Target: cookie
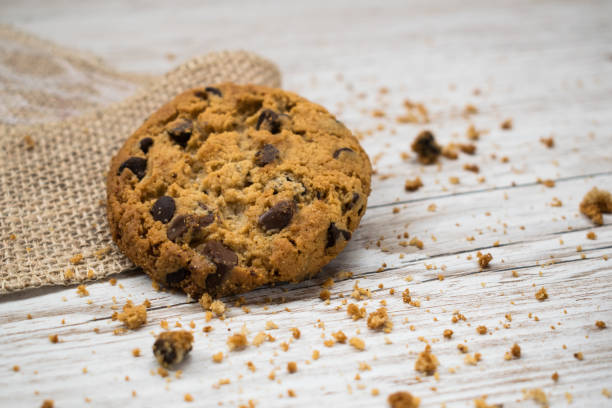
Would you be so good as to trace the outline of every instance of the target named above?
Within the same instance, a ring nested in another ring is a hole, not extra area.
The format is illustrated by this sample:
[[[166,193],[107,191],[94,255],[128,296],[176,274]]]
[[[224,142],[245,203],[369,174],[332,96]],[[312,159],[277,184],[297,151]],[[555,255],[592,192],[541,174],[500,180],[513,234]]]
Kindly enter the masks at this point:
[[[370,189],[371,167],[368,157],[350,131],[323,108],[292,93],[266,87],[225,83],[212,87],[194,89],[183,93],[157,111],[130,137],[112,160],[107,179],[107,212],[113,239],[124,253],[156,281],[166,286],[180,288],[195,297],[207,292],[215,297],[247,291],[262,285],[284,281],[297,282],[313,276],[345,247],[364,214]]]

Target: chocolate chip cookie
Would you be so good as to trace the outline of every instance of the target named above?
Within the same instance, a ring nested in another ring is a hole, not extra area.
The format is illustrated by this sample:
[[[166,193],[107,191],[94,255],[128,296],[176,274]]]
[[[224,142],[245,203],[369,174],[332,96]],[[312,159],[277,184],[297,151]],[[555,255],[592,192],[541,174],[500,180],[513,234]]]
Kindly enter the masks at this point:
[[[107,180],[108,216],[113,238],[121,250],[156,281],[164,285],[179,288],[196,298],[203,293],[219,296],[247,291],[262,285],[283,281],[300,281],[314,275],[346,246],[365,211],[370,188],[371,166],[368,157],[350,131],[323,108],[292,93],[266,87],[225,83],[212,87],[193,89],[178,96],[155,113],[130,137],[112,160]]]

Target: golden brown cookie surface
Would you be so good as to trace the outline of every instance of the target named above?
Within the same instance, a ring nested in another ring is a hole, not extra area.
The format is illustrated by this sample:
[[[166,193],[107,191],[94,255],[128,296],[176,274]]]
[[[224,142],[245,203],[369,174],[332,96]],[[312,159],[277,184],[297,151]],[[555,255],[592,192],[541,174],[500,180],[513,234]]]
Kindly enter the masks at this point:
[[[131,136],[113,159],[107,180],[108,216],[113,238],[122,251],[155,280],[164,285],[179,287],[195,297],[204,292],[217,296],[242,292],[273,282],[302,280],[315,274],[344,248],[364,213],[370,189],[371,166],[367,156],[352,133],[323,108],[289,92],[257,86],[227,84],[191,90],[178,96],[155,113]]]

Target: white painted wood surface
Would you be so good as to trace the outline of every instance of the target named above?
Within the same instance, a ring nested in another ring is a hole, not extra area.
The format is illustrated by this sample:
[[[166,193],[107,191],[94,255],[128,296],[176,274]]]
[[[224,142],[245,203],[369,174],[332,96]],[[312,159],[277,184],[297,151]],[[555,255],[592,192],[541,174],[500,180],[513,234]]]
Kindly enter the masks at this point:
[[[505,407],[536,405],[522,399],[522,389],[543,388],[552,406],[612,407],[602,388],[612,389],[612,328],[596,329],[595,320],[612,321],[612,251],[612,216],[604,216],[605,225],[596,228],[578,212],[578,203],[593,185],[612,190],[612,2],[507,1],[371,2],[191,2],[176,6],[128,1],[80,3],[57,1],[8,1],[0,4],[0,20],[59,43],[98,54],[119,69],[158,75],[194,55],[225,48],[243,48],[261,53],[278,63],[284,74],[284,86],[328,107],[353,130],[367,133],[362,143],[377,165],[369,208],[350,245],[315,281],[258,290],[245,295],[250,314],[232,306],[225,321],[205,322],[201,307],[177,294],[153,291],[149,278],[132,272],[117,275],[121,287],[102,282],[88,285],[90,297],[78,298],[74,288],[43,289],[0,297],[0,406],[38,406],[48,397],[58,406],[238,406],[255,400],[258,407],[308,407],[323,403],[333,406],[386,406],[386,395],[402,389],[422,398],[422,407],[473,407],[473,399],[486,394],[490,403],[503,403]],[[167,381],[149,373],[157,367],[149,351],[161,320],[196,324],[194,351],[181,367],[183,378]],[[424,167],[399,157],[419,131],[429,127],[442,143],[466,140],[464,133],[470,122],[485,130],[475,156],[461,155],[458,161],[442,160],[442,166]],[[339,297],[349,296],[356,281],[374,292],[366,307],[370,313],[385,299],[395,327],[389,335],[369,331],[364,320],[350,321]],[[118,302],[151,300],[147,325],[134,333],[112,335],[119,324],[110,320],[114,296]],[[280,329],[268,331],[278,340],[230,354],[225,343],[228,334],[247,326],[251,337],[273,320]],[[405,98],[426,104],[432,121],[426,125],[395,124]],[[412,367],[427,340],[440,361],[439,378],[420,376]],[[359,352],[347,345],[324,346],[322,342],[338,329],[366,340],[366,351]],[[353,271],[353,278],[335,282],[329,306],[318,298],[321,281],[341,271]],[[465,365],[456,345],[462,341],[484,357],[477,366]],[[399,246],[396,236],[405,232],[424,240],[424,250]],[[480,271],[474,258],[478,250],[494,255],[490,269]],[[404,180],[419,175],[425,186],[414,194],[403,191]],[[515,341],[522,347],[522,358],[508,362],[502,358]],[[400,293],[406,288],[422,303],[420,308],[403,304]],[[539,142],[540,137],[553,135],[556,146],[549,150]],[[467,119],[461,114],[468,102],[480,111]],[[498,123],[512,117],[515,129],[502,132]],[[539,303],[533,295],[545,286],[550,299]],[[468,322],[450,323],[454,309],[464,314]],[[462,170],[463,163],[479,164],[479,175]],[[226,356],[222,364],[213,364],[211,354],[222,350]],[[285,368],[288,361],[297,361],[299,372],[290,375]],[[537,178],[557,180],[554,189],[536,183]],[[301,339],[291,341],[290,327],[300,327]],[[487,325],[490,334],[482,336],[475,332],[478,325]],[[441,337],[447,327],[455,332],[452,341]],[[385,110],[387,118],[373,118],[373,109]],[[47,336],[58,333],[61,342],[51,345]],[[373,369],[359,372],[358,362],[367,362]],[[231,384],[214,388],[221,378],[230,378]],[[134,347],[142,349],[143,357],[131,357]],[[596,231],[597,240],[586,240],[587,231]],[[310,359],[314,348],[322,353],[318,361]],[[554,196],[562,201],[563,207],[550,206]],[[450,176],[460,177],[460,185],[449,184]],[[183,402],[185,392],[193,395],[193,403]],[[561,378],[556,385],[550,377],[556,370]],[[291,342],[288,352],[281,351],[282,341]],[[583,352],[583,362],[572,357],[575,352]],[[208,323],[214,328],[209,334],[201,332]],[[247,360],[257,367],[254,373],[246,367]],[[277,380],[267,379],[273,369]]]

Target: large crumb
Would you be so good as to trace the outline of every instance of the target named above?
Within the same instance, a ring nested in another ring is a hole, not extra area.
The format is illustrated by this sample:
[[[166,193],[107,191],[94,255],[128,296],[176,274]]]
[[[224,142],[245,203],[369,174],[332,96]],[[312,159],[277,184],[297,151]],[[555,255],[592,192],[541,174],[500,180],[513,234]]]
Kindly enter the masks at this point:
[[[522,390],[523,392],[524,398],[525,400],[530,399],[532,400],[538,404],[542,407],[548,407],[549,405],[548,400],[546,395],[542,389],[538,388],[533,388],[535,389],[527,390]]]
[[[521,357],[521,349],[519,345],[515,343],[511,348],[510,351],[505,353],[504,358],[506,360],[517,359]]]
[[[388,316],[386,308],[382,307],[371,313],[370,313],[367,320],[367,324],[369,329],[376,330],[383,330],[388,334],[391,330],[393,326],[391,321]]]
[[[606,327],[606,323],[603,321],[599,320],[595,322],[596,327],[600,329],[605,329]]]
[[[338,332],[332,333],[332,335],[336,341],[336,342],[341,343],[345,343],[347,339],[347,337],[343,331],[339,330]]]
[[[434,135],[430,131],[426,130],[418,134],[411,146],[412,150],[417,153],[419,162],[426,165],[433,164],[437,161],[440,154],[442,150],[435,140]]]
[[[542,301],[546,300],[548,297],[548,295],[546,290],[543,286],[541,289],[536,292],[535,296],[537,300]]]
[[[124,323],[127,328],[134,330],[140,327],[146,323],[147,319],[147,314],[146,310],[148,302],[146,300],[143,304],[136,306],[129,299],[123,307],[123,311],[120,313],[113,313],[112,320],[118,320]]]
[[[420,178],[421,177],[417,177],[413,179],[407,179],[404,186],[406,191],[412,192],[418,190],[421,186],[422,188],[423,184]]]
[[[287,364],[287,371],[291,374],[297,372],[297,365],[296,363],[292,361]]]
[[[365,342],[361,339],[356,337],[352,337],[349,341],[349,344],[355,348],[361,351],[363,351],[365,348]]]
[[[431,354],[431,348],[428,344],[423,351],[419,354],[414,366],[414,369],[419,372],[425,373],[428,375],[433,375],[435,372],[439,364],[438,360],[435,355]]]
[[[391,408],[418,408],[420,404],[420,399],[414,396],[408,392],[396,392],[389,395],[387,400]]]
[[[490,262],[493,258],[491,254],[490,253],[484,254],[480,254],[480,251],[477,255],[478,259],[478,263],[481,269],[484,269],[488,267]]]
[[[365,317],[366,315],[366,311],[365,307],[358,308],[360,307],[356,304],[352,303],[347,306],[347,314],[352,317],[353,320],[357,320]]]
[[[45,400],[44,400],[41,406],[41,408],[54,408],[54,401],[49,399]]]
[[[593,187],[584,197],[579,207],[580,211],[587,216],[597,225],[603,225],[603,213],[612,213],[612,195],[608,191],[597,189],[599,188]]]
[[[247,347],[248,343],[246,335],[241,333],[238,333],[228,337],[227,341],[230,351],[234,351],[241,350]]]
[[[162,332],[158,335],[153,347],[153,352],[159,364],[165,367],[180,363],[192,348],[192,344],[194,339],[192,333],[188,331],[183,330],[179,331]]]

